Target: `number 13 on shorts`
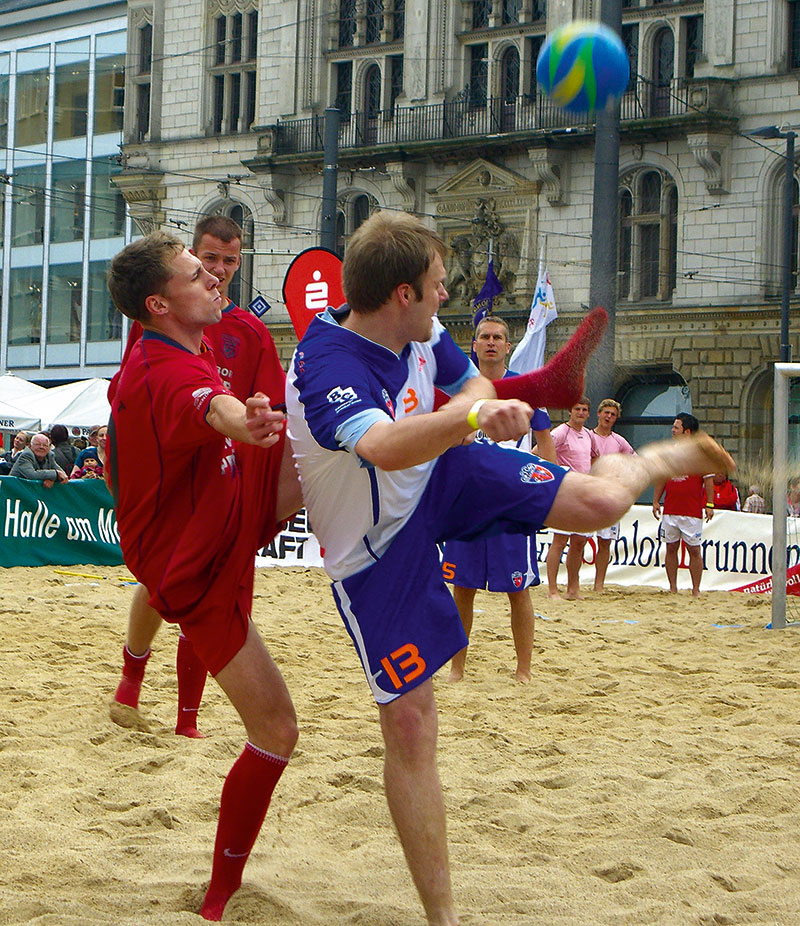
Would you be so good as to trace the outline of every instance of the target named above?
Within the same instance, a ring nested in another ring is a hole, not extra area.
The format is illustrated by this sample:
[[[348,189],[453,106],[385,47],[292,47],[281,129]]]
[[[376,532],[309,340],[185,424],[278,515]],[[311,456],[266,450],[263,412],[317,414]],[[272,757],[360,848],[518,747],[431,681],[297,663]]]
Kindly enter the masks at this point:
[[[418,647],[411,643],[407,643],[395,650],[388,656],[381,659],[381,664],[386,671],[395,688],[399,690],[405,685],[411,682],[425,671],[426,663],[419,653]]]

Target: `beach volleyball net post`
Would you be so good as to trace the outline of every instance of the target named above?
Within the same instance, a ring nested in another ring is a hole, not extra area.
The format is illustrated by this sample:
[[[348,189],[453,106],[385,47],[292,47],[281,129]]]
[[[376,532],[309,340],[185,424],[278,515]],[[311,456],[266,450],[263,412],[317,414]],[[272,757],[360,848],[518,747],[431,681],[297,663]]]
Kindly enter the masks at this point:
[[[787,484],[789,476],[797,469],[797,442],[790,442],[790,414],[789,403],[792,380],[800,379],[800,364],[788,363],[775,363],[774,368],[774,425],[772,499],[773,521],[773,560],[771,629],[784,629],[787,624],[787,605],[791,613],[789,623],[796,624],[800,619],[800,601],[796,600],[794,595],[787,597],[787,581],[789,577],[787,552],[790,544],[796,546],[800,541],[800,518],[789,515],[787,505]],[[795,566],[791,572],[797,571]]]

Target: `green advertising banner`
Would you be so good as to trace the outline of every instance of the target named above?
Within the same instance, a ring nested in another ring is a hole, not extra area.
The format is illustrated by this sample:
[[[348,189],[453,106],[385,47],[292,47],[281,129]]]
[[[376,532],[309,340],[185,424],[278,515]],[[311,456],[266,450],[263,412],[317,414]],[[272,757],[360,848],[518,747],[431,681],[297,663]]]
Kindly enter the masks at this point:
[[[0,478],[0,567],[85,564],[118,565],[123,563],[112,497],[103,480],[93,479],[75,480],[46,489],[39,482],[6,476]]]

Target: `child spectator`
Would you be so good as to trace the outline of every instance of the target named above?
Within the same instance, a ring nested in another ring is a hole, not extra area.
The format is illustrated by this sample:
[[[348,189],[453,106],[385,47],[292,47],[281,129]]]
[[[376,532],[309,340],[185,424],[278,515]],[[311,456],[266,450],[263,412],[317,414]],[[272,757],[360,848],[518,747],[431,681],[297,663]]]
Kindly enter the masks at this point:
[[[70,476],[70,480],[79,479],[103,479],[104,475],[103,466],[101,462],[93,457],[87,457],[82,468],[75,468]]]

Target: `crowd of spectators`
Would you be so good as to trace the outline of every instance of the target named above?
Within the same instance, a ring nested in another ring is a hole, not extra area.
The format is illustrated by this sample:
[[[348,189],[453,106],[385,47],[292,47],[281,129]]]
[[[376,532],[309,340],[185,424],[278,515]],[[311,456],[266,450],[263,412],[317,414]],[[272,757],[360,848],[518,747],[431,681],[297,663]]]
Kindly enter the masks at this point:
[[[41,482],[47,488],[76,479],[102,479],[104,475],[106,425],[97,425],[90,429],[88,439],[81,435],[70,439],[68,430],[64,425],[56,424],[48,431],[31,434],[21,430],[14,435],[11,448],[0,456],[0,476],[12,476]]]

